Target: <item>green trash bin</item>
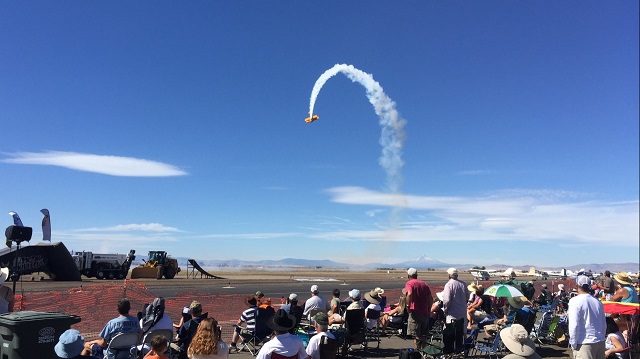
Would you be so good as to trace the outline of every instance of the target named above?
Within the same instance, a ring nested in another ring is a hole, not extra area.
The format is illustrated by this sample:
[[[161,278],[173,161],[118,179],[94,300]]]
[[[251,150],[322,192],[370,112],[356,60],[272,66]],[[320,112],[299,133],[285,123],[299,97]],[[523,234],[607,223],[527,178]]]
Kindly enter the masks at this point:
[[[56,359],[58,358],[54,351],[54,346],[58,342],[60,335],[72,325],[81,321],[80,317],[73,315],[69,315],[60,313],[25,311],[13,312],[4,314],[0,314],[0,359],[30,359],[34,358],[43,359]]]

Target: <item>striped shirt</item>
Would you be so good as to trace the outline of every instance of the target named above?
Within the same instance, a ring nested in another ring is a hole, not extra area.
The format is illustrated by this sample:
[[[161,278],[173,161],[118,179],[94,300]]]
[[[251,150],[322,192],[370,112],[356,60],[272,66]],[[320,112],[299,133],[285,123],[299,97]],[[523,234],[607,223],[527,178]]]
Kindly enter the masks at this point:
[[[256,322],[255,318],[258,308],[255,306],[253,306],[243,312],[240,318],[240,321],[246,323],[246,329],[250,331],[254,331],[255,327],[255,322]]]

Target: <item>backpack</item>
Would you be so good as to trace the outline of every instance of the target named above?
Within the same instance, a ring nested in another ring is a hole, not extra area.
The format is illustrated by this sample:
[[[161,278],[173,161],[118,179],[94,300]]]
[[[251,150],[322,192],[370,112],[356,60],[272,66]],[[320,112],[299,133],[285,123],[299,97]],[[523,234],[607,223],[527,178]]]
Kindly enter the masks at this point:
[[[165,308],[165,302],[164,298],[160,297],[159,298],[155,298],[153,302],[145,305],[145,307],[143,311],[144,315],[142,319],[142,325],[143,333],[145,333],[152,327],[157,324],[159,320],[163,317]]]

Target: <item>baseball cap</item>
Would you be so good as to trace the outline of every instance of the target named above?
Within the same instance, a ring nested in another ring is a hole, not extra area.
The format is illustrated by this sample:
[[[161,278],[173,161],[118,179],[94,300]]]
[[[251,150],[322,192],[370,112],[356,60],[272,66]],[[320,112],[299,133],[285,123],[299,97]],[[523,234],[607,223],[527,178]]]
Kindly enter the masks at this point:
[[[458,274],[458,273],[457,269],[452,267],[447,270],[447,273],[450,275]]]
[[[318,293],[319,291],[319,289],[317,285],[312,285],[310,289],[311,292],[314,293]]]
[[[361,295],[359,290],[357,289],[351,289],[353,290],[349,291],[349,297],[350,297],[356,300],[359,300]]]
[[[292,300],[297,300],[297,296],[298,298],[297,294],[293,293],[291,293],[288,298],[289,298],[290,302]]]

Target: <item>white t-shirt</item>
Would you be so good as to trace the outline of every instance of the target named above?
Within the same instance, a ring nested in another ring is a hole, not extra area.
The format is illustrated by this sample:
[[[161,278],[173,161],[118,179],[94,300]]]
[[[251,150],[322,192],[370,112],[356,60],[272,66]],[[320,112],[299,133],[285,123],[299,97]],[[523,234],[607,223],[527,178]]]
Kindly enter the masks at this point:
[[[369,304],[365,310],[365,318],[369,309],[370,309],[378,311],[381,311],[381,308],[379,304]],[[373,319],[366,318],[367,328],[369,329],[373,329],[371,328],[375,327],[377,320]]]
[[[307,355],[312,357],[312,359],[320,359],[320,355],[319,346],[321,339],[325,336],[331,339],[336,339],[332,333],[328,332],[322,332],[315,335],[310,339],[308,344],[306,350]]]
[[[278,335],[274,338],[266,342],[262,347],[256,357],[256,359],[270,359],[272,351],[284,356],[291,357],[297,354],[297,359],[306,359],[306,354],[304,345],[301,339],[296,336],[289,333]]]

